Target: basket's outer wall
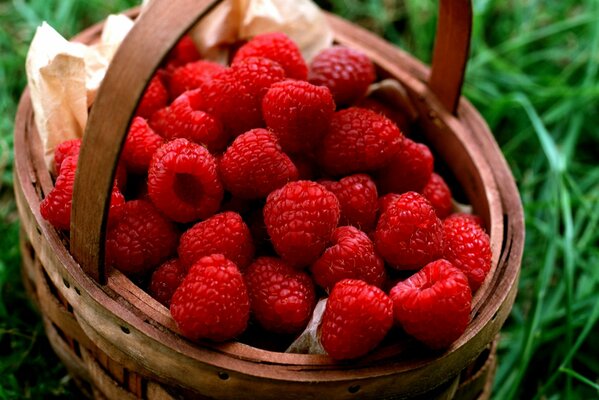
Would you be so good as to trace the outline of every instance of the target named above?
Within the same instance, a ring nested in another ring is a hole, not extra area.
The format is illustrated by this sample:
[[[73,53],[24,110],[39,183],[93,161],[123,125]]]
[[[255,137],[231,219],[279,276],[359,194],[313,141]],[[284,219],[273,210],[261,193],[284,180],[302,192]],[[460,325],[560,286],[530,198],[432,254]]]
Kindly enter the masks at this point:
[[[351,398],[356,396],[349,389],[357,386],[361,398],[380,398],[391,393],[406,396],[424,392],[454,377],[490,343],[508,314],[515,296],[523,243],[523,222],[519,197],[508,167],[483,120],[468,102],[461,100],[457,119],[448,114],[421,82],[428,76],[427,69],[409,56],[363,31],[349,25],[350,31],[360,34],[338,39],[348,43],[357,42],[361,49],[387,54],[375,54],[377,63],[387,72],[400,73],[397,77],[409,90],[426,126],[431,125],[428,137],[436,148],[447,140],[460,152],[460,146],[467,154],[463,169],[458,165],[457,174],[465,187],[473,182],[477,198],[473,201],[481,210],[497,246],[494,250],[496,271],[486,283],[489,295],[478,299],[478,306],[468,331],[445,353],[435,358],[390,362],[381,354],[375,355],[382,360],[374,364],[371,358],[355,365],[333,366],[325,356],[282,355],[258,350],[238,343],[200,347],[192,344],[170,331],[168,311],[155,304],[116,271],[108,276],[107,285],[100,287],[84,274],[66,249],[61,236],[39,216],[39,200],[52,188],[52,182],[43,162],[39,140],[33,122],[30,100],[26,91],[20,104],[15,129],[15,191],[25,233],[48,279],[72,310],[72,318],[67,327],[79,329],[85,338],[81,340],[126,368],[170,385],[186,387],[199,393],[233,399],[245,391],[259,397],[281,398],[281,392],[289,398],[305,397]],[[343,31],[345,22],[331,16],[330,20],[337,32]],[[491,177],[474,174],[472,167],[481,167]],[[98,32],[88,31],[88,40]],[[370,45],[378,41],[378,48]]]

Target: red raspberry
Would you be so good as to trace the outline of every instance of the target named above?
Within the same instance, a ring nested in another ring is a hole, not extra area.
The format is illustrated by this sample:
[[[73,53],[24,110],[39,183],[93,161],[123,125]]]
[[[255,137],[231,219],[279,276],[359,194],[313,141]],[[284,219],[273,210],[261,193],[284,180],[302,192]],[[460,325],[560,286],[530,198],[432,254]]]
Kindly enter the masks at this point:
[[[277,333],[290,334],[299,332],[305,327],[311,317],[315,302],[315,292],[314,285],[310,277],[305,272],[297,271],[280,259],[269,257],[262,257],[255,260],[249,267],[244,276],[250,299],[252,313],[260,325],[266,330]]]
[[[441,259],[428,264],[422,269],[404,281],[398,283],[390,292],[390,296],[393,301],[395,320],[400,323],[406,332],[433,349],[439,349],[446,348],[464,333],[470,319],[472,294],[466,276],[458,269],[446,260]]]
[[[171,140],[177,138],[184,138],[193,142],[206,146],[209,150],[214,151],[222,150],[226,147],[229,137],[223,130],[222,123],[212,115],[206,112],[199,110],[192,106],[191,99],[192,94],[188,92],[181,95],[168,107],[168,113],[164,114],[165,122],[156,124],[157,132],[167,140]]]
[[[155,132],[161,136],[164,136],[164,132],[168,129],[169,121],[170,107],[166,107],[156,111],[148,120],[149,125]]]
[[[185,277],[187,272],[185,268],[180,263],[178,259],[171,259],[158,267],[152,274],[149,289],[150,295],[168,308],[170,305],[171,299],[174,293]]]
[[[215,254],[210,256],[204,257],[194,264],[181,284],[175,292],[171,300],[170,311],[182,334],[191,340],[206,339],[217,341],[223,341],[231,339],[239,335],[246,329],[250,310],[250,305],[247,290],[241,274],[235,264],[220,254]]]
[[[443,247],[443,226],[429,201],[419,194],[414,192],[407,192],[391,203],[380,217],[374,235],[376,248],[380,255],[393,267],[400,270],[417,269],[440,257]]]
[[[491,260],[492,256],[489,237],[479,225],[470,218],[458,215],[444,219],[443,223],[444,239],[444,243],[443,256],[467,276],[472,292],[475,292],[483,283],[491,267]]]
[[[369,285],[363,281],[352,279],[345,279],[336,284],[328,298],[320,329],[322,345],[331,358],[340,360],[357,358],[366,354],[375,348],[387,334],[393,323],[393,301],[378,287]]]
[[[273,245],[277,253],[286,261],[296,267],[301,267],[311,264],[321,255],[329,241],[334,230],[338,224],[340,213],[339,203],[336,197],[321,185],[310,181],[297,181],[289,183],[282,188],[273,192],[268,196],[264,209],[264,221]]]
[[[224,212],[215,215],[204,221],[198,223],[188,230],[181,236],[178,249],[178,253],[182,263],[185,267],[189,267],[201,258],[213,254],[222,254],[228,259],[234,262],[242,272],[251,263],[254,253],[254,248],[251,235],[249,230],[239,214],[232,212]]]
[[[185,139],[175,139],[159,148],[153,155],[148,174],[148,190],[150,198],[157,208],[167,216],[177,222],[190,222],[194,220],[208,218],[218,210],[223,196],[223,188],[219,178],[215,159],[206,148]]]
[[[225,70],[226,67],[213,62],[202,60],[189,63],[175,69],[172,74],[169,81],[169,89],[172,99],[177,97],[186,91],[199,88],[204,84],[208,82],[217,74]]]
[[[167,58],[168,59],[167,63],[174,66],[178,66],[182,65],[198,60],[201,56],[195,44],[192,39],[189,35],[184,35],[179,41],[171,51]]]
[[[261,108],[262,98],[273,83],[283,80],[285,76],[282,67],[275,62],[262,58],[254,57],[237,62],[230,69],[218,74],[209,82],[202,86],[201,91],[193,97],[192,101],[196,108],[204,110],[214,115],[222,121],[229,136],[236,136],[249,130],[264,126]]]
[[[164,142],[162,138],[152,130],[145,119],[139,117],[135,117],[131,124],[122,152],[121,158],[125,163],[129,171],[138,174],[143,174],[147,172],[153,154]]]
[[[335,110],[335,104],[329,90],[325,87],[318,87],[303,81],[286,80],[272,85],[264,97],[262,103],[262,113],[267,126],[276,134],[283,149],[291,153],[304,153],[314,150],[328,130],[330,122]]]
[[[434,159],[432,154],[426,145],[404,138],[399,150],[392,158],[389,164],[379,171],[377,183],[381,193],[394,193],[401,194],[410,191],[421,192],[429,180],[433,171],[434,163]]]
[[[293,163],[280,147],[274,134],[261,128],[251,130],[237,137],[224,154],[220,163],[220,173],[226,189],[230,191],[233,195],[245,198],[258,198],[265,197],[272,191],[281,187],[287,183],[298,179],[298,171]]]
[[[485,230],[484,223],[481,217],[477,215],[459,212],[457,213],[453,213],[447,218],[458,217],[469,220],[475,224],[479,226],[484,230]]]
[[[386,279],[386,273],[383,260],[376,253],[372,242],[365,233],[351,226],[343,226],[338,228],[333,232],[330,245],[323,254],[311,267],[312,274],[317,284],[329,292],[336,283],[344,279],[357,279],[381,288]]]
[[[82,139],[71,139],[63,142],[56,146],[54,154],[54,168],[57,175],[60,171],[62,163],[67,157],[72,156],[77,156],[79,155]]]
[[[143,200],[133,200],[124,204],[121,217],[109,227],[106,237],[106,263],[116,268],[128,275],[134,275],[146,273],[152,270],[174,254],[177,244],[178,234],[173,224],[160,214],[152,204]]]
[[[145,118],[149,118],[153,113],[167,105],[168,99],[168,93],[159,76],[155,75],[151,80],[143,95],[137,108],[136,115]]]
[[[388,208],[388,207],[396,201],[401,197],[401,195],[392,193],[379,197],[378,202],[378,208],[379,216],[383,214]]]
[[[73,189],[78,157],[76,156],[69,156],[62,161],[60,171],[53,188],[40,203],[40,212],[43,218],[52,224],[55,228],[65,230],[70,230],[70,224],[72,204]],[[115,184],[112,190],[109,219],[115,219],[119,217],[125,202],[124,197]]]
[[[308,81],[316,85],[329,87],[337,105],[349,105],[353,103],[365,94],[370,84],[373,83],[376,77],[374,65],[368,57],[360,51],[341,46],[333,46],[322,51],[311,61]]]
[[[341,210],[340,225],[352,225],[366,232],[373,229],[376,221],[378,202],[377,188],[373,180],[367,174],[357,174],[342,178],[339,182],[327,181],[320,181],[321,184],[335,195],[339,201]]]
[[[284,33],[269,33],[258,35],[242,46],[237,51],[233,60],[233,64],[249,57],[264,57],[279,63],[283,68],[287,76],[292,79],[303,80],[307,80],[308,68],[297,45],[288,37]]]
[[[380,168],[390,161],[401,146],[403,136],[395,124],[386,118],[374,112],[369,110],[352,107],[335,113],[331,121],[329,130],[321,144],[319,158],[321,164],[327,172],[333,175],[341,175],[375,170]]]
[[[440,219],[444,219],[451,214],[453,208],[451,191],[442,177],[436,173],[432,173],[428,182],[425,186],[422,191],[423,196],[429,200],[435,209],[437,215]]]

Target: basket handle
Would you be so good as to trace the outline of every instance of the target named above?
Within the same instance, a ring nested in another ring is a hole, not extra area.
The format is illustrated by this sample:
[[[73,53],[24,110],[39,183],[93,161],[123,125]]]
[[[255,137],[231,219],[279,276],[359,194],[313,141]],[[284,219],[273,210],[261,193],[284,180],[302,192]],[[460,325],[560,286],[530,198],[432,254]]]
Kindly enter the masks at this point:
[[[162,60],[181,37],[198,21],[213,9],[221,1],[217,0],[178,0],[174,2],[163,0],[154,0],[142,14],[117,51],[102,83],[90,113],[80,154],[73,195],[70,237],[70,251],[86,274],[101,284],[105,283],[104,250],[108,205],[117,163],[133,114],[145,88]],[[430,87],[445,107],[453,112],[458,102],[468,53],[471,28],[471,0],[440,0],[440,9],[437,33],[434,51]]]

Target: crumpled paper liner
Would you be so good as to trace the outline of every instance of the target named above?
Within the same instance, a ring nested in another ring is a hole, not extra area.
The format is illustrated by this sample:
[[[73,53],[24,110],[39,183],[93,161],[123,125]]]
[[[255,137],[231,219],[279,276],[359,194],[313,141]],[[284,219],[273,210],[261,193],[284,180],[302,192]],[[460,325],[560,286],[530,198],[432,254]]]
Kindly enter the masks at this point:
[[[302,334],[286,349],[285,353],[316,354],[327,354],[320,342],[319,336],[318,332],[326,306],[327,298],[322,298],[317,304],[313,312],[311,319]]]
[[[99,44],[89,46],[79,43],[69,42],[45,22],[38,28],[31,44],[26,61],[26,69],[31,99],[35,117],[35,121],[44,149],[45,160],[50,169],[53,165],[54,148],[63,141],[82,137],[87,122],[88,110],[94,99],[97,90],[104,76],[106,69],[119,45],[133,24],[129,18],[122,16],[109,16]]]
[[[108,18],[99,44],[89,45],[69,42],[45,22],[37,30],[28,53],[26,67],[35,120],[44,149],[45,160],[50,169],[53,165],[54,148],[63,141],[82,137],[87,120],[89,108],[115,52],[133,24],[127,16],[113,16]],[[240,40],[246,40],[257,34],[278,31],[288,34],[298,45],[304,56],[308,60],[321,50],[332,44],[333,34],[325,19],[324,13],[310,0],[225,0],[191,30],[191,34],[205,59],[226,63],[228,56],[228,46]]]

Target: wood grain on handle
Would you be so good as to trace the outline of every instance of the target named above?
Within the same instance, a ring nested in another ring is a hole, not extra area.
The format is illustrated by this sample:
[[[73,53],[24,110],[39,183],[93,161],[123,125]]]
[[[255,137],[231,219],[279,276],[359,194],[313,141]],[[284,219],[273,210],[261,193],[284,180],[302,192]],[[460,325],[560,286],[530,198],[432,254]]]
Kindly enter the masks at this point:
[[[101,284],[105,283],[104,262],[104,246],[108,208],[117,163],[126,135],[128,126],[144,90],[162,60],[185,32],[218,4],[219,0],[154,0],[139,18],[131,31],[121,45],[108,69],[91,111],[84,136],[74,188],[70,237],[70,251],[87,275]],[[455,112],[460,95],[464,71],[468,55],[472,19],[471,0],[440,0],[439,20],[430,81],[430,88],[451,112]]]
[[[471,0],[441,0],[434,48],[429,83],[431,90],[445,107],[454,115],[456,112],[460,97],[466,66],[468,60],[472,25],[472,5]]]
[[[174,1],[154,0],[141,16],[119,48],[107,72],[91,111],[84,135],[74,187],[70,237],[70,250],[74,257],[88,275],[100,283],[104,283],[104,244],[108,205],[118,158],[126,135],[128,126],[144,89],[162,60],[183,34],[219,2],[214,0],[178,0]]]

